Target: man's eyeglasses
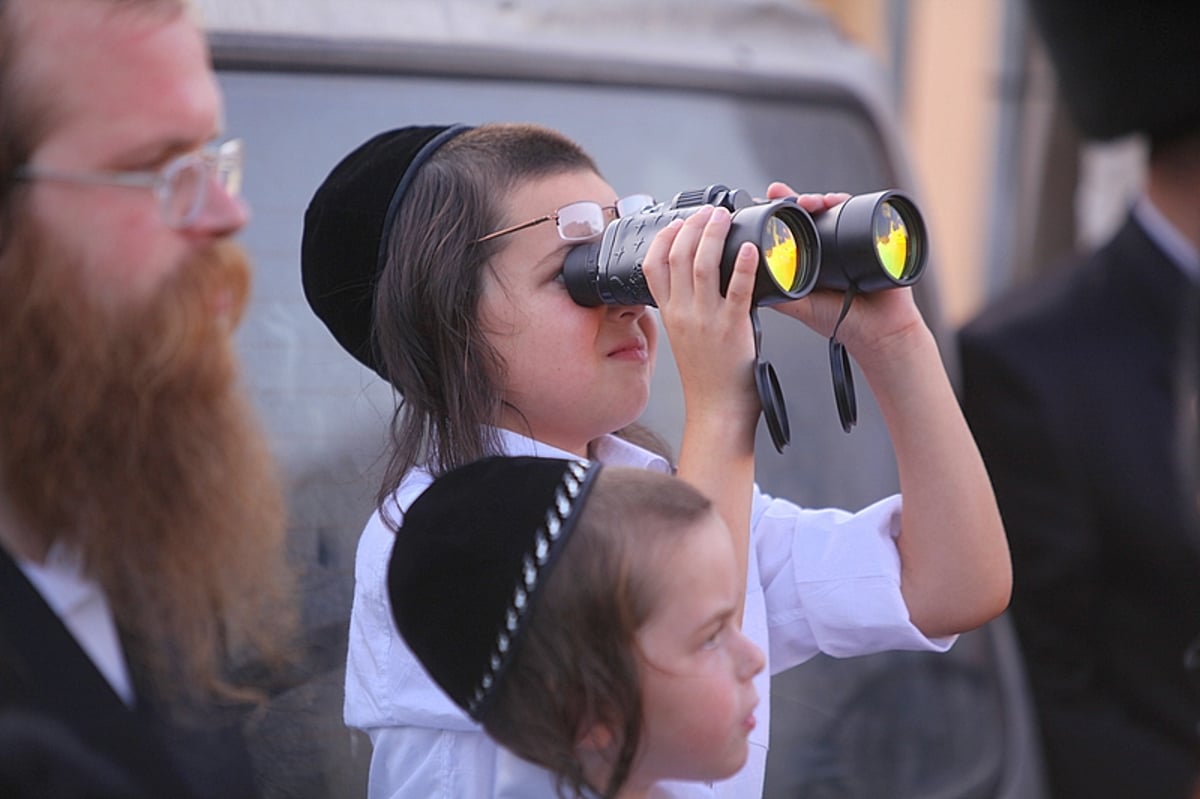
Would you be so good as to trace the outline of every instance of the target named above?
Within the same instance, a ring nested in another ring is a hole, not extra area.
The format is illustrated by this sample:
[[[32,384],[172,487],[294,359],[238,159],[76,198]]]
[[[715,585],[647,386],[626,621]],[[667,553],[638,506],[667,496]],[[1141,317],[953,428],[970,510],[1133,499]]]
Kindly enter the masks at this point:
[[[615,218],[625,217],[643,210],[654,203],[653,197],[645,194],[635,194],[619,199],[614,205],[604,206],[594,201],[580,201],[568,204],[547,215],[491,233],[477,239],[475,243],[481,243],[549,221],[554,221],[559,235],[564,241],[590,241],[602,234],[608,222]]]
[[[214,180],[229,196],[236,196],[240,190],[243,161],[243,142],[239,139],[233,139],[177,157],[155,171],[62,171],[34,164],[26,164],[15,171],[15,178],[23,180],[40,180],[82,184],[151,189],[156,195],[164,223],[177,230],[194,224],[206,205],[211,184]]]

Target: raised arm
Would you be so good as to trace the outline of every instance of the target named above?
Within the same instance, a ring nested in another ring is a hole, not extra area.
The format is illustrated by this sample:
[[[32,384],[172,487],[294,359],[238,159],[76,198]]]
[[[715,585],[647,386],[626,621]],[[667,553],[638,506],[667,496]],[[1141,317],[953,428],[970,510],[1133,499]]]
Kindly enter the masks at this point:
[[[947,375],[934,337],[916,306],[910,288],[897,288],[856,297],[837,334],[866,376],[888,429],[897,461],[903,503],[901,529],[897,544],[901,555],[901,589],[914,625],[930,637],[972,630],[1001,613],[1010,599],[1012,572],[1007,543],[990,481]],[[823,336],[830,336],[842,302],[841,293],[817,291],[802,300],[773,307],[808,324]],[[783,197],[795,193],[785,185],[777,182],[768,189],[768,197]]]
[[[677,473],[709,496],[731,530],[743,580],[747,572],[751,506],[753,496],[755,431],[761,410],[753,376],[754,348],[750,311],[758,258],[757,248],[747,243],[739,251],[725,295],[720,294],[720,260],[730,227],[731,214],[724,208],[704,209],[662,231],[651,244],[643,266],[647,282],[658,305],[680,375],[685,405],[685,421]],[[830,196],[804,195],[797,200],[812,213],[826,209],[836,201]]]
[[[730,225],[730,211],[706,207],[661,231],[649,247],[643,267],[647,282],[659,308],[680,376],[685,406],[685,419],[677,474],[708,495],[732,532],[744,597],[754,470],[754,438],[759,409],[753,378],[754,345],[749,313],[757,256],[756,248],[748,244],[739,253],[726,295],[720,296],[719,263]]]

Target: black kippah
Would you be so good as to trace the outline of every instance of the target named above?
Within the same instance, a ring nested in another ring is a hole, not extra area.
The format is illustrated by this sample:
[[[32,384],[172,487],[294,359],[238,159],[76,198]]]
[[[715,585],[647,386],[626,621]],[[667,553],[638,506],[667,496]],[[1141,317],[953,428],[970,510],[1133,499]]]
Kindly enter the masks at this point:
[[[339,342],[354,357],[386,379],[373,342],[372,330],[375,287],[384,262],[387,238],[402,197],[419,168],[445,142],[470,128],[464,125],[401,128],[380,133],[353,150],[337,164],[316,191],[305,214],[301,251],[302,279],[306,300]]]
[[[482,720],[520,643],[532,607],[537,603],[541,588],[572,533],[601,465],[596,462],[527,457],[490,457],[448,472],[433,482],[411,505],[397,534],[389,564],[388,587],[393,617],[401,635],[434,681],[475,720]]]
[[[1105,140],[1140,132],[1163,140],[1200,130],[1200,4],[1194,0],[1179,2],[1142,2],[1138,0],[1029,0],[1030,10],[1056,70],[1064,100],[1079,129],[1087,138]]]

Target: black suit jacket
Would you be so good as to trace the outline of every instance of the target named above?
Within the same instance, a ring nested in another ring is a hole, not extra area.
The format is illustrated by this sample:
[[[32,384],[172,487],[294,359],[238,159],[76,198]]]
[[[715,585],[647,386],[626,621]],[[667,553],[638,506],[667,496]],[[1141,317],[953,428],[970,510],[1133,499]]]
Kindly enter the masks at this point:
[[[1200,538],[1195,519],[1195,486],[1186,485],[1179,467],[1182,444],[1177,397],[1194,393],[1195,385],[1180,384],[1182,354],[1193,353],[1194,342],[1181,350],[1184,311],[1193,296],[1190,282],[1130,218],[1110,243],[1047,283],[1024,286],[962,329],[959,338],[964,409],[989,469],[1011,545],[1014,568],[1012,613],[1026,659],[1041,724],[1051,785],[1056,799],[1150,797],[1168,799],[1188,798],[1200,768],[1200,702],[1184,663],[1185,652],[1200,633]]]
[[[136,708],[126,706],[56,615],[5,552],[0,547],[0,713],[10,718],[36,718],[72,739],[61,752],[86,751],[118,778],[131,784],[133,797],[196,799],[211,796],[232,799],[256,796],[250,764],[239,730],[227,725],[179,725],[155,713],[153,699],[140,691]],[[9,760],[2,761],[9,774],[0,774],[0,784],[7,778],[19,783],[25,776],[11,774],[22,765]],[[78,761],[68,765],[83,767]]]

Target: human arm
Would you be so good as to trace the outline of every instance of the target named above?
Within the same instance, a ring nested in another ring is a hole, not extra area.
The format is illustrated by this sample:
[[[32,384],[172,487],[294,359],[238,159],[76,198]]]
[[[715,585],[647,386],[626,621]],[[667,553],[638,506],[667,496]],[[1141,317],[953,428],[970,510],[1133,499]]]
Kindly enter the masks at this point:
[[[901,589],[914,624],[929,637],[937,637],[972,629],[1001,613],[1008,602],[1012,577],[1007,545],[990,482],[943,365],[935,339],[916,306],[910,288],[900,288],[857,296],[837,334],[860,367],[879,405],[893,444],[904,502],[897,545],[901,556]],[[842,302],[842,294],[819,290],[798,301],[772,306],[828,337],[832,333]],[[786,184],[772,183],[767,197],[778,198],[795,194]]]
[[[732,216],[726,208],[705,208],[667,227],[652,241],[642,268],[660,311],[680,376],[685,402],[685,419],[677,474],[707,494],[731,529],[738,558],[738,575],[746,575],[754,465],[754,436],[761,407],[753,378],[754,346],[750,315],[759,252],[753,244],[744,244],[737,255],[724,297],[720,291],[720,263]],[[831,204],[823,195],[804,195],[798,201],[810,210],[823,210]]]
[[[647,283],[658,305],[680,376],[684,399],[684,424],[677,475],[700,489],[713,503],[733,534],[739,579],[746,579],[751,492],[754,474],[754,436],[759,410],[751,369],[754,355],[749,313],[758,250],[747,244],[738,253],[725,297],[720,296],[719,263],[732,216],[725,208],[703,207],[684,221],[675,221],[656,236],[648,250],[643,267]],[[735,615],[740,620],[742,608],[740,604]],[[739,593],[744,604],[745,584]]]
[[[769,670],[773,675],[821,654],[842,658],[895,650],[945,652],[958,636],[928,637],[913,624],[900,589],[900,557],[894,540],[900,531],[902,501],[898,494],[886,497],[854,512],[838,508],[804,508],[789,500],[757,492],[752,513],[751,583],[747,598],[746,632],[769,652]]]

